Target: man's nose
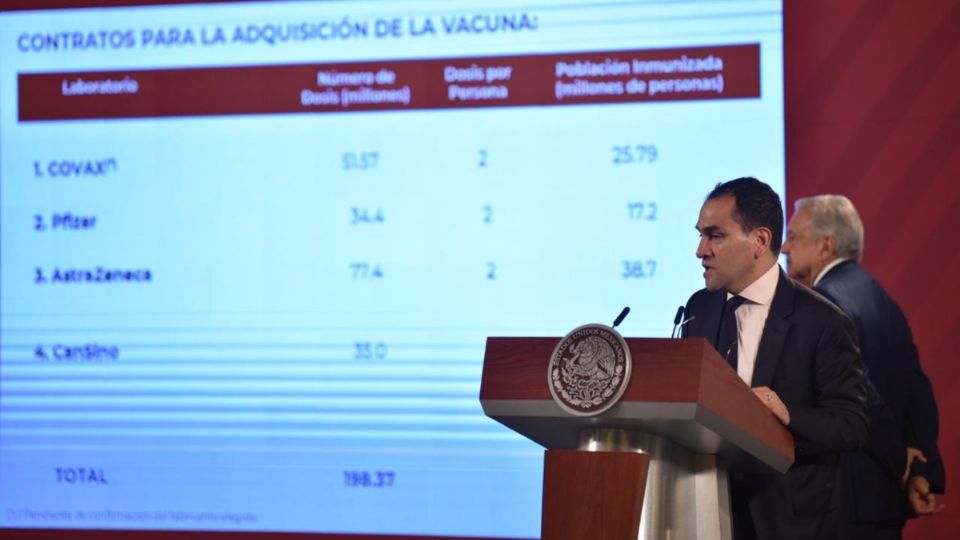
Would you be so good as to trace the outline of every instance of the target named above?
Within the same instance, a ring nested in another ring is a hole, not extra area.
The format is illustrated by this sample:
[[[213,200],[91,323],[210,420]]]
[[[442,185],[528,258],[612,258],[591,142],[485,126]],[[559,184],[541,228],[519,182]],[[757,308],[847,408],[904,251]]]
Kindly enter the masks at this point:
[[[698,244],[696,251],[696,257],[702,259],[708,255],[708,251],[705,240],[704,238],[701,238]]]

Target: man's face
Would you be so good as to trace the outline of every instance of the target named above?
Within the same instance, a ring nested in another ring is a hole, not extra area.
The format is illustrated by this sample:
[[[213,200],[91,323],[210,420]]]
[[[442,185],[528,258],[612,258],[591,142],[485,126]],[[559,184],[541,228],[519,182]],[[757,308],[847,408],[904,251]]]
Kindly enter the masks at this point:
[[[824,266],[823,253],[823,239],[816,239],[812,233],[810,213],[808,209],[800,209],[790,220],[787,227],[786,241],[782,247],[782,251],[787,257],[787,266],[789,275],[804,284],[812,287],[815,279]]]
[[[734,294],[738,294],[757,278],[758,250],[755,234],[745,232],[739,223],[734,219],[735,209],[735,199],[730,195],[707,200],[701,209],[696,229],[700,232],[700,239],[696,253],[704,268],[704,277],[707,290],[713,291],[724,289]]]

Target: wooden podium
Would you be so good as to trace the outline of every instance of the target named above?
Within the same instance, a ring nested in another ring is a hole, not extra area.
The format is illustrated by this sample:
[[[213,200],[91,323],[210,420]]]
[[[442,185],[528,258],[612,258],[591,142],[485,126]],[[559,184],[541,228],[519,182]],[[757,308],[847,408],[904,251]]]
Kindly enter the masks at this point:
[[[547,382],[550,357],[560,338],[490,337],[487,341],[480,392],[481,403],[486,415],[545,447],[542,522],[543,540],[705,539],[732,540],[727,471],[786,472],[795,458],[793,437],[704,339],[626,339],[632,358],[632,375],[620,402],[599,415],[586,417],[568,414],[553,399]]]

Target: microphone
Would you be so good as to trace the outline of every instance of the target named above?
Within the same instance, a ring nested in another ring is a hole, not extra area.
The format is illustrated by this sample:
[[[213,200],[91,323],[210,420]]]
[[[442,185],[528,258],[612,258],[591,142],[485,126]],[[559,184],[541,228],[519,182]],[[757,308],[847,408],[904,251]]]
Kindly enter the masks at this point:
[[[619,325],[630,312],[630,307],[624,307],[623,309],[614,321],[612,327],[615,328]]]
[[[685,306],[679,306],[679,307],[674,318],[674,323],[673,329],[671,333],[671,338],[677,337],[677,333],[684,315],[685,310]]]
[[[682,332],[682,330],[684,326],[688,323],[692,321],[696,318],[695,316],[691,316],[686,319],[680,323],[679,328],[680,332],[678,332],[677,337],[679,338]]]

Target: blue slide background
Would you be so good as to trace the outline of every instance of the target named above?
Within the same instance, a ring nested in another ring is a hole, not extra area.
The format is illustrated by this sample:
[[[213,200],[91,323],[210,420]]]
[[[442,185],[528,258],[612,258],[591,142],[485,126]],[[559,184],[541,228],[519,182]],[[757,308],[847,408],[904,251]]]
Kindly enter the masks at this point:
[[[478,400],[484,341],[488,335],[560,336],[582,323],[611,321],[625,304],[634,309],[620,329],[625,336],[667,336],[676,307],[702,285],[694,225],[702,198],[717,181],[754,174],[784,193],[781,3],[724,1],[567,3],[529,0],[490,7],[484,2],[298,2],[41,11],[0,15],[0,527],[258,530],[538,537],[542,449],[482,415]],[[755,99],[490,109],[37,122],[18,122],[18,73],[226,66],[666,48],[761,43],[761,97]],[[188,50],[178,47],[23,52],[16,41],[24,33],[201,25],[486,14],[525,13],[538,21],[531,31],[227,46]],[[103,284],[35,283],[37,270],[99,267],[150,270],[150,281]],[[36,176],[52,162],[114,160],[103,175]],[[74,231],[51,227],[54,214],[96,216],[94,227]],[[657,157],[616,164],[617,148],[652,147]]]

